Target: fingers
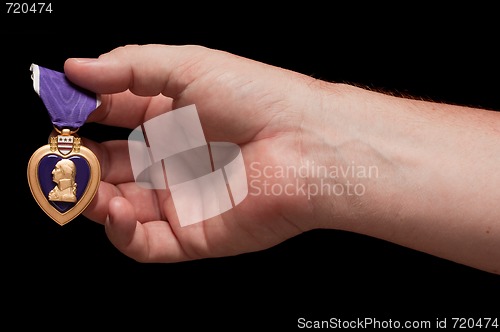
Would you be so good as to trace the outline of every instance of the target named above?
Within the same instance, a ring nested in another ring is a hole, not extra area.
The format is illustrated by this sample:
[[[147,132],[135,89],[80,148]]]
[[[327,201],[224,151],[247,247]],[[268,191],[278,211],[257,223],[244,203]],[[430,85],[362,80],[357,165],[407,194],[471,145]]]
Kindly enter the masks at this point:
[[[202,54],[211,53],[207,48],[192,46],[184,46],[146,45],[142,46],[130,45],[117,48],[101,56],[97,59],[83,59],[71,58],[66,60],[64,68],[66,76],[75,84],[95,92],[101,96],[101,105],[89,116],[88,121],[97,122],[108,125],[129,128],[135,128],[149,119],[172,109],[172,97],[180,94],[196,78],[202,76],[203,72],[210,69],[206,66],[195,66],[190,63],[197,63],[199,58],[207,59]],[[191,70],[182,70],[189,67]]]
[[[89,122],[97,122],[106,125],[133,129],[142,124],[146,121],[156,116],[164,113],[172,109],[172,99],[161,95],[153,97],[139,97],[127,90],[113,95],[101,95],[101,105],[91,113],[87,120]]]
[[[134,209],[134,219],[140,222],[147,222],[153,220],[161,220],[165,221],[167,218],[163,213],[161,209],[163,202],[167,199],[168,195],[166,190],[155,191],[133,182],[116,185],[101,181],[97,194],[84,212],[85,216],[90,219],[103,225],[110,214],[110,203],[117,197],[121,197],[133,203]]]
[[[294,105],[294,101],[284,100],[285,92],[292,96],[299,96],[303,89],[303,81],[294,79],[303,76],[252,60],[225,52],[194,45],[179,46],[159,45],[127,45],[113,50],[95,59],[66,59],[64,70],[66,75],[73,83],[102,95],[102,105],[92,113],[88,120],[115,126],[134,128],[155,116],[183,106],[195,104],[207,135],[212,140],[230,140],[234,142],[246,142],[266,127],[278,112]],[[297,88],[297,93],[291,92],[292,86]],[[302,84],[292,85],[298,81]]]
[[[167,221],[151,221],[143,224],[137,221],[135,209],[129,201],[124,198],[118,197],[109,202],[109,217],[105,224],[105,231],[111,243],[119,250],[126,255],[140,262],[173,262],[189,260],[190,258],[186,255]]]
[[[109,203],[113,198],[121,196],[121,193],[117,187],[113,185],[106,182],[101,181],[99,185],[98,191],[91,202],[84,211],[83,214],[87,218],[100,224],[104,224],[109,214]]]
[[[100,143],[95,142],[88,139],[84,139],[84,145],[93,151],[100,163],[101,171],[101,180],[113,184],[125,183],[130,182],[134,182],[134,177],[129,156],[128,142],[123,140],[117,141],[108,141]]]

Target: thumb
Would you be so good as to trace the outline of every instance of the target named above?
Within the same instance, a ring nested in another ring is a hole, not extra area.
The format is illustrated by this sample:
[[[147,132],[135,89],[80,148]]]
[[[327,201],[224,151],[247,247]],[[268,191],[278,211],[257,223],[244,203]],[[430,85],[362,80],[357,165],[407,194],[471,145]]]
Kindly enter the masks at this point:
[[[191,45],[185,46],[175,46],[151,44],[147,45],[130,45],[119,47],[94,59],[82,58],[70,58],[65,61],[64,68],[65,73],[69,80],[82,87],[100,94],[107,94],[123,92],[128,89],[133,93],[140,96],[154,96],[161,93],[169,97],[175,98],[179,94],[208,68],[201,65],[199,59],[207,59],[215,55],[217,51],[200,46]]]

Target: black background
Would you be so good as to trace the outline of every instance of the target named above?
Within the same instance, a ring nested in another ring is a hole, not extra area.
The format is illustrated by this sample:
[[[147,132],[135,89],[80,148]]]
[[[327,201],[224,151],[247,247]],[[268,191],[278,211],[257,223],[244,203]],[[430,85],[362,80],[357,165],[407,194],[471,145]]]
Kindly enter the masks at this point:
[[[198,44],[224,50],[330,81],[345,82],[438,101],[500,110],[499,80],[498,26],[490,8],[449,8],[439,11],[432,7],[381,7],[321,5],[273,7],[242,4],[178,5],[142,2],[109,7],[86,3],[66,4],[52,3],[53,14],[8,14],[2,6],[1,54],[4,143],[3,170],[4,184],[2,228],[2,286],[3,316],[21,327],[54,328],[103,327],[172,330],[227,328],[235,330],[270,327],[285,330],[296,329],[299,316],[314,320],[365,318],[435,320],[439,318],[499,316],[500,277],[372,238],[333,230],[321,230],[309,232],[264,251],[239,256],[171,264],[139,264],[119,253],[106,238],[103,227],[81,216],[64,227],[57,225],[40,210],[31,195],[26,178],[26,165],[31,154],[46,141],[51,125],[41,102],[33,89],[29,69],[31,63],[62,71],[67,57],[95,57],[116,47],[128,44]],[[91,124],[81,128],[80,135],[97,140],[126,138],[129,131]]]

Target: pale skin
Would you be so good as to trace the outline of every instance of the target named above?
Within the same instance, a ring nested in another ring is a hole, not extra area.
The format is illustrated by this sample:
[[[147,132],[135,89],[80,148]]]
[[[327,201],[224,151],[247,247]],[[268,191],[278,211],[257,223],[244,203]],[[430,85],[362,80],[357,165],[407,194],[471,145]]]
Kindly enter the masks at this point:
[[[67,59],[64,69],[67,77],[75,83],[101,95],[102,104],[87,120],[113,126],[135,128],[145,121],[170,110],[192,104],[196,105],[207,141],[231,141],[241,147],[249,181],[282,187],[328,188],[347,188],[357,185],[358,193],[304,195],[302,190],[293,195],[256,194],[258,185],[252,188],[243,202],[221,215],[189,226],[181,227],[168,191],[146,189],[135,184],[128,155],[127,141],[85,142],[98,156],[102,169],[102,180],[97,195],[83,214],[90,219],[102,224],[111,243],[124,254],[139,262],[173,262],[233,255],[266,249],[309,230],[321,228],[346,230],[378,238],[491,273],[500,274],[500,171],[500,112],[394,96],[344,84],[326,82],[308,76],[227,53],[198,46],[130,45],[112,50],[96,59]],[[298,178],[265,176],[261,171],[312,164],[341,169],[354,165],[377,171],[370,174],[351,174],[335,177],[308,176]]]

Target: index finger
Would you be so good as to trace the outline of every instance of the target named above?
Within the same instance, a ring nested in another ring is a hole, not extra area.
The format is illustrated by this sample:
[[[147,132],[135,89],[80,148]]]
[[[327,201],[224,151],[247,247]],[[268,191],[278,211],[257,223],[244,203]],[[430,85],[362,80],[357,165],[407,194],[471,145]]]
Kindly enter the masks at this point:
[[[136,96],[128,90],[123,92],[112,94],[100,95],[101,103],[99,107],[90,114],[87,120],[89,122],[96,122],[107,125],[133,129],[150,119],[156,116],[164,113],[172,109],[172,99],[161,95],[153,97],[144,97]]]

